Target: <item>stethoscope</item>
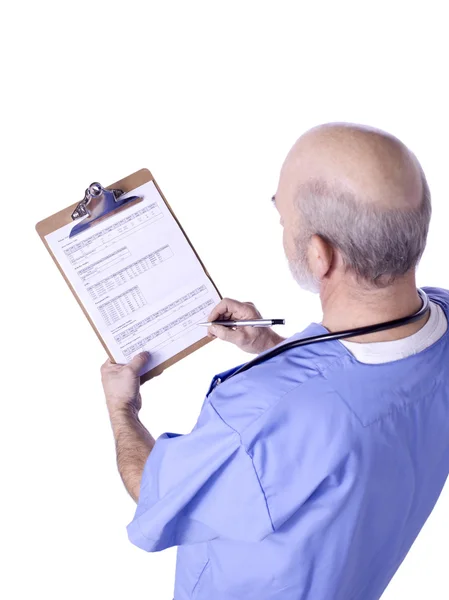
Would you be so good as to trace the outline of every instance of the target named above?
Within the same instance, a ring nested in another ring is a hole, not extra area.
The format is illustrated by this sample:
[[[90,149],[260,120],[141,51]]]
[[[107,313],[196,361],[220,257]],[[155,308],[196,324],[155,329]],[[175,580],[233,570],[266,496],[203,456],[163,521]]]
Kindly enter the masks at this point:
[[[242,366],[228,377],[227,380],[236,375],[244,372],[257,365],[293,348],[325,341],[336,340],[363,335],[394,328],[417,321],[427,313],[430,309],[429,299],[426,293],[422,289],[417,289],[422,301],[422,307],[415,313],[411,315],[397,319],[377,324],[332,333],[328,333],[292,341],[286,343],[278,346],[267,352],[258,356]]]

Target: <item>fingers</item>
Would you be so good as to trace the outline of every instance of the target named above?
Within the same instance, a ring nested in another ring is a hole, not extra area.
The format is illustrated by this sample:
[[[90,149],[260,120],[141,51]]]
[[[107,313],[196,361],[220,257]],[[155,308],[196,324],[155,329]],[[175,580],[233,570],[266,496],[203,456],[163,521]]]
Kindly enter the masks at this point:
[[[134,356],[130,362],[125,364],[115,363],[108,359],[103,364],[101,367],[101,372],[115,371],[119,371],[125,367],[130,368],[134,371],[138,371],[142,366],[144,366],[149,359],[150,353],[145,351],[138,354]]]
[[[150,356],[149,352],[145,351],[134,356],[132,360],[128,364],[127,366],[132,369],[134,373],[138,374],[146,364],[148,361]]]
[[[103,375],[120,366],[113,362],[108,358],[102,365],[100,369],[102,375]]]
[[[224,298],[214,307],[208,317],[208,321],[213,321],[224,317],[228,312],[229,314],[228,318],[232,315],[233,309],[235,310],[237,302],[233,300],[228,298]]]
[[[234,319],[257,318],[258,312],[253,303],[243,303],[233,299],[228,298],[224,298],[215,306],[209,315],[208,321],[213,321],[221,319]]]
[[[243,342],[244,334],[241,328],[232,329],[231,327],[222,326],[216,325],[212,325],[209,329],[210,334],[224,341],[230,342],[239,345]]]
[[[144,368],[148,361],[150,356],[150,352],[144,351],[134,356],[130,362],[126,364],[118,364],[112,361],[108,358],[102,365],[100,370],[102,375],[105,376],[111,372],[117,372],[124,368],[131,369],[136,375]]]
[[[113,364],[111,360],[108,358],[103,364],[101,367],[101,370],[105,370],[111,366]]]

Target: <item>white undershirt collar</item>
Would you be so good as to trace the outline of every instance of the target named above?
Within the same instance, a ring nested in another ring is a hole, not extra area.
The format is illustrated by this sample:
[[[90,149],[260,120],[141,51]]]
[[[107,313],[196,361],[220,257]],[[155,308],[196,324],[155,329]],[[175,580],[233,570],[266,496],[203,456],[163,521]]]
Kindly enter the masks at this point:
[[[434,302],[430,302],[430,315],[426,324],[418,331],[412,335],[402,339],[384,342],[362,343],[339,340],[353,355],[360,362],[371,364],[379,364],[399,360],[420,352],[430,346],[443,336],[447,329],[448,325],[446,317],[441,307]]]

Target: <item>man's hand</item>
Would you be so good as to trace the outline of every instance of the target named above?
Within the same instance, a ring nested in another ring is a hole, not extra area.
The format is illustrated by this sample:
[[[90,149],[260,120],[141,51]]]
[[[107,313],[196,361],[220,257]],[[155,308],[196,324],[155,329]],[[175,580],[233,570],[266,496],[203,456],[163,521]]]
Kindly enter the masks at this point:
[[[234,328],[223,326],[213,325],[208,328],[208,336],[215,337],[233,343],[246,352],[258,354],[273,347],[285,340],[270,328],[242,327]],[[226,298],[220,301],[208,316],[208,321],[223,320],[239,320],[262,319],[261,315],[252,302],[243,303],[232,299]]]
[[[146,462],[155,443],[154,439],[139,420],[138,414],[142,404],[140,392],[140,375],[149,359],[149,355],[146,351],[135,356],[130,363],[125,365],[112,363],[109,359],[101,366],[101,376],[116,446],[117,464],[120,475],[127,490],[133,499],[137,502],[139,497],[142,476]]]
[[[149,352],[144,352],[135,356],[129,364],[114,364],[109,359],[101,366],[101,374],[108,410],[111,415],[122,410],[127,410],[137,415],[141,408],[140,383],[140,373],[149,359]]]

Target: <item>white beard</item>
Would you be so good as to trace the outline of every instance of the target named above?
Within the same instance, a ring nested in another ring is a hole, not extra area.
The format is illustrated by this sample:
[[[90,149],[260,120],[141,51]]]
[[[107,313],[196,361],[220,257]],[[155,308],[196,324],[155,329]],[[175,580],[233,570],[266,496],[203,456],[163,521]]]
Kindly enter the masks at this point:
[[[294,260],[291,260],[287,257],[289,268],[295,280],[302,289],[317,294],[320,290],[320,281],[314,277],[310,270],[308,265],[307,252],[303,240],[297,239],[296,242],[296,247],[297,251]]]
[[[320,293],[320,284],[318,280],[312,275],[308,269],[304,269],[304,265],[298,265],[298,262],[293,263],[288,261],[289,268],[295,280],[302,289],[316,294]]]

